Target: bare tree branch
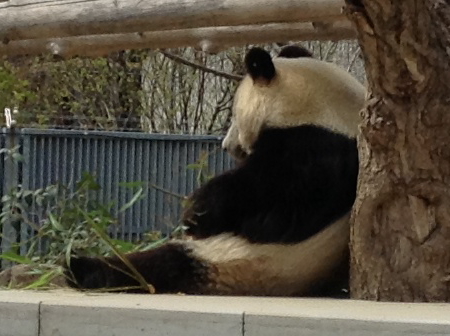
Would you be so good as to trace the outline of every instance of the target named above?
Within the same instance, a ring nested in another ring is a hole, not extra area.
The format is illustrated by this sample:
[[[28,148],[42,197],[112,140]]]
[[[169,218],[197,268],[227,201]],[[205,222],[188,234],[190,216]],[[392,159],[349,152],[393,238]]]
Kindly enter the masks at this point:
[[[160,53],[166,57],[171,60],[185,65],[204,72],[213,74],[230,80],[239,81],[244,77],[235,74],[231,74],[210,68],[200,64],[192,62],[181,57],[160,49]]]

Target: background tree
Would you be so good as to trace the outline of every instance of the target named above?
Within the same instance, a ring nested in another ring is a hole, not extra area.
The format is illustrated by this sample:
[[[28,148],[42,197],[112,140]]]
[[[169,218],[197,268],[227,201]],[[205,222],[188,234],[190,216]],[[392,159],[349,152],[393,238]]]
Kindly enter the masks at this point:
[[[3,99],[5,106],[18,106],[19,114],[15,115],[18,127],[63,128],[67,129],[139,131],[156,133],[193,134],[225,134],[231,117],[231,106],[235,88],[243,72],[242,63],[247,47],[235,47],[212,55],[192,48],[181,48],[166,50],[132,50],[112,53],[106,57],[77,57],[66,60],[56,60],[50,56],[32,57],[23,56],[0,60],[0,78],[5,78],[6,92],[18,92],[20,100],[8,95]],[[317,58],[337,63],[364,81],[364,70],[358,45],[355,41],[326,42],[302,42]],[[277,43],[263,46],[277,55],[280,47]],[[32,95],[24,95],[25,88]],[[0,117],[0,127],[5,122]],[[23,87],[15,87],[21,82]]]
[[[363,52],[370,91],[367,108],[362,113],[363,118],[359,142],[360,160],[360,181],[357,200],[354,209],[354,220],[351,238],[351,293],[354,298],[401,301],[450,301],[450,86],[450,5],[448,1],[416,0],[369,0],[355,1],[347,0],[349,18],[356,24],[360,45]]]

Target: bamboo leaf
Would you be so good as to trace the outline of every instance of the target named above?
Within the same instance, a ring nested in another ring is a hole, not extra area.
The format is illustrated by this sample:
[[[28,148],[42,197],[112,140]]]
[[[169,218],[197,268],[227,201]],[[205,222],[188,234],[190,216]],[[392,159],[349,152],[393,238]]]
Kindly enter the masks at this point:
[[[141,198],[143,197],[143,190],[142,186],[134,195],[131,200],[124,205],[120,208],[119,212],[122,212],[129,208]]]
[[[56,270],[51,270],[41,275],[37,280],[22,289],[35,289],[43,287],[48,286],[52,279],[53,279],[57,276],[59,272]]]
[[[48,217],[51,225],[55,230],[59,231],[63,231],[64,229],[60,224],[59,222],[51,212],[48,212]]]
[[[0,254],[0,259],[4,259],[9,261],[16,262],[20,264],[32,264],[33,262],[31,259],[17,254],[17,253],[10,251],[9,251],[2,254]]]
[[[104,242],[108,244],[115,254],[127,267],[130,270],[134,277],[139,283],[144,290],[149,291],[150,294],[155,294],[155,288],[144,279],[144,278],[137,270],[134,266],[128,259],[125,254],[122,253],[114,244],[112,240],[105,231],[101,229],[95,221],[82,209],[78,207],[79,210],[83,215],[88,224],[93,228],[96,233]]]
[[[145,184],[145,182],[141,181],[134,181],[132,182],[120,182],[118,185],[122,187],[131,188],[143,187]]]

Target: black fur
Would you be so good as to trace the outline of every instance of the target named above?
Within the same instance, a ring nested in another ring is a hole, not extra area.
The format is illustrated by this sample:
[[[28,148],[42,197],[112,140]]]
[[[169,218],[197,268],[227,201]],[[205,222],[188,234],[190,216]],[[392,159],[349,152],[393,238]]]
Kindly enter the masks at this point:
[[[270,54],[263,49],[259,48],[251,48],[245,57],[245,65],[248,73],[253,80],[259,80],[263,79],[269,82],[275,77],[276,71],[273,63]]]
[[[321,127],[309,125],[287,128],[268,128],[262,131],[252,149],[252,153],[245,158],[237,168],[215,177],[191,195],[189,205],[183,215],[183,221],[191,235],[200,239],[223,233],[232,233],[254,243],[297,243],[313,236],[344,215],[351,209],[355,198],[358,169],[358,155],[355,140]],[[129,254],[127,258],[148,282],[155,287],[157,293],[207,293],[215,270],[214,265],[208,265],[193,257],[190,251],[184,246],[170,241],[159,248],[145,252]],[[139,286],[138,282],[121,270],[130,273],[126,266],[116,257],[105,259],[82,257],[74,257],[66,268],[66,273],[74,278],[69,283],[72,287],[90,289]],[[277,75],[270,54],[259,48],[253,48],[246,56],[245,62],[249,75],[255,80],[270,81]],[[334,279],[324,279],[310,289],[321,292],[325,288],[330,288],[328,281]],[[280,57],[300,57],[297,50],[292,49]],[[128,291],[141,292],[146,290],[137,288]],[[343,265],[336,265],[337,270]]]
[[[143,252],[128,254],[127,258],[140,273],[149,284],[153,285],[157,293],[175,293],[179,292],[188,293],[197,293],[207,282],[208,268],[196,259],[190,256],[190,251],[186,250],[182,245],[174,243],[169,243],[155,249]],[[126,274],[131,272],[119,258],[115,257],[103,259],[86,257],[73,257],[70,262],[70,267],[66,266],[66,275],[70,286],[75,288],[92,289],[127,287],[135,287],[131,289],[121,291],[138,293],[147,291],[140,287],[138,281]]]
[[[279,54],[278,53],[278,57],[287,58],[294,58],[309,57],[313,57],[312,53],[304,47],[295,45],[288,45],[290,46],[283,47]]]
[[[241,166],[216,177],[194,192],[191,198],[191,206],[185,211],[183,221],[188,227],[188,232],[197,238],[203,238],[227,232],[242,236],[255,243],[293,243],[302,241],[317,233],[342,216],[350,210],[355,200],[358,169],[358,157],[356,140],[317,126],[305,125],[286,129],[269,128],[263,131],[254,146],[253,153],[244,160]]]
[[[285,129],[270,128],[263,131],[250,154],[239,167],[213,178],[191,196],[191,205],[184,214],[184,222],[188,227],[188,232],[197,238],[204,238],[227,232],[242,236],[255,243],[295,243],[309,238],[349,211],[355,199],[358,159],[355,140],[317,126],[306,125]],[[175,243],[168,243],[156,249],[127,255],[128,259],[147,281],[155,287],[157,293],[205,293],[213,265],[207,265],[192,256],[185,246]],[[131,271],[116,257],[103,259],[86,257],[74,257],[66,268],[70,287],[92,289],[134,287],[123,292],[145,292],[136,280],[124,273]],[[327,288],[332,294],[339,284],[329,284],[328,279],[323,283],[319,282],[310,290],[322,295]],[[336,281],[344,277],[336,276]]]

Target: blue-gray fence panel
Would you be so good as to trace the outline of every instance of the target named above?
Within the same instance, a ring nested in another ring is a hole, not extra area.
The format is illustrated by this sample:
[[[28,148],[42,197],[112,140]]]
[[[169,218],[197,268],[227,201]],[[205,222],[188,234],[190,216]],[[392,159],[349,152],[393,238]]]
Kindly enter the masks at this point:
[[[114,200],[113,213],[118,215],[119,225],[112,232],[113,236],[120,239],[133,240],[140,238],[142,233],[154,230],[168,232],[178,224],[181,206],[179,198],[173,195],[187,195],[199,185],[197,179],[199,171],[186,166],[196,162],[207,153],[207,168],[211,174],[217,174],[233,166],[232,159],[220,149],[220,137],[210,136],[166,135],[154,134],[87,131],[21,129],[20,134],[24,159],[21,172],[22,185],[26,189],[34,190],[58,183],[71,187],[81,179],[83,173],[87,172],[95,176],[102,189],[96,194],[96,198],[104,204]],[[120,186],[120,182],[145,181],[156,187],[146,189],[146,196],[124,212],[118,214],[118,210],[132,198],[135,190]],[[21,239],[26,239],[31,233],[29,228],[22,232]]]

